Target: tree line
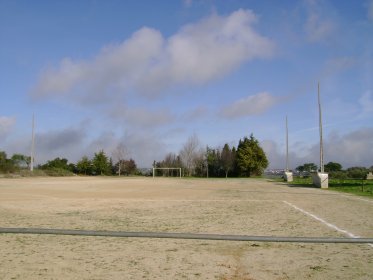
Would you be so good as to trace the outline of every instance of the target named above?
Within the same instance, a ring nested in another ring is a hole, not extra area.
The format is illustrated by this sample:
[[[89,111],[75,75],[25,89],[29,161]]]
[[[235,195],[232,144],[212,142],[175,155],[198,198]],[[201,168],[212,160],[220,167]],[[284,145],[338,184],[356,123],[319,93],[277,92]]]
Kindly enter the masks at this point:
[[[21,169],[29,169],[31,161],[31,157],[20,154],[13,154],[11,158],[8,158],[6,152],[4,151],[0,151],[0,172],[5,173],[13,173],[18,171]]]
[[[341,179],[353,178],[356,179],[362,179],[366,177],[368,173],[373,171],[373,165],[369,168],[359,166],[351,167],[344,169],[343,168],[341,164],[336,162],[328,162],[328,163],[324,165],[324,171],[328,173],[330,178]],[[300,173],[306,174],[306,175],[312,172],[318,171],[319,170],[318,166],[314,163],[305,163],[305,164],[298,166],[295,170]]]
[[[251,133],[250,137],[245,137],[239,140],[237,147],[226,144],[221,148],[213,148],[208,146],[203,150],[196,134],[191,136],[182,147],[178,154],[172,153],[167,154],[163,160],[153,162],[153,167],[166,167],[181,168],[183,171],[183,176],[212,177],[240,177],[261,176],[265,168],[267,168],[269,163],[265,154],[258,141]],[[94,154],[91,159],[84,155],[77,163],[69,163],[67,159],[58,157],[43,164],[38,165],[36,169],[44,171],[48,175],[54,175],[56,176],[78,174],[83,175],[129,175],[141,174],[134,159],[128,157],[129,153],[124,145],[119,144],[110,157],[102,150]],[[7,158],[6,152],[0,152],[0,172],[5,173],[12,173],[29,169],[31,161],[30,157],[19,154],[14,154],[11,158]],[[163,171],[159,170],[157,175],[174,175],[175,171]]]
[[[237,148],[226,143],[222,148],[212,148],[208,146],[204,149],[201,148],[199,141],[196,135],[191,136],[183,146],[179,154],[171,153],[167,154],[163,160],[158,162],[154,161],[153,167],[160,168],[181,168],[184,172],[183,176],[210,177],[242,177],[261,176],[265,168],[267,168],[269,163],[265,153],[261,147],[258,140],[251,133],[250,137],[245,137],[239,140]],[[157,175],[171,175],[176,171],[158,170]]]
[[[261,176],[265,168],[267,168],[269,163],[266,156],[257,139],[251,133],[250,137],[245,137],[239,140],[237,147],[231,146],[227,143],[222,147],[208,147],[202,148],[197,136],[193,135],[185,142],[178,154],[172,153],[168,153],[162,161],[153,161],[153,167],[162,167],[181,168],[184,176],[209,177],[240,177]],[[129,153],[123,144],[119,144],[114,150],[111,158],[102,150],[94,154],[92,158],[85,156],[75,163],[69,163],[67,159],[58,157],[43,164],[38,165],[36,169],[43,172],[47,175],[55,175],[55,176],[76,174],[85,175],[134,175],[141,174],[134,159],[128,157]],[[368,172],[373,172],[373,165],[369,168],[356,166],[344,169],[340,163],[332,162],[328,162],[324,167],[325,172],[329,173],[330,178],[344,179],[347,178],[365,178]],[[16,173],[22,171],[30,170],[31,157],[21,154],[13,154],[9,159],[5,151],[0,151],[0,173]],[[295,171],[306,176],[311,172],[317,171],[320,168],[314,163],[306,163],[295,168]],[[162,176],[177,176],[177,171],[168,170],[157,170],[157,175]]]
[[[52,160],[48,160],[46,163],[38,165],[36,169],[43,172],[43,174],[54,176],[60,176],[76,174],[85,175],[133,175],[138,174],[138,171],[136,163],[132,158],[128,159],[120,158],[114,165],[112,158],[108,157],[105,152],[102,150],[97,153],[96,152],[91,160],[87,156],[83,156],[76,164],[68,162],[68,159],[58,157]],[[0,173],[16,173],[30,168],[31,158],[27,156],[19,154],[15,154],[9,159],[4,151],[0,151]]]

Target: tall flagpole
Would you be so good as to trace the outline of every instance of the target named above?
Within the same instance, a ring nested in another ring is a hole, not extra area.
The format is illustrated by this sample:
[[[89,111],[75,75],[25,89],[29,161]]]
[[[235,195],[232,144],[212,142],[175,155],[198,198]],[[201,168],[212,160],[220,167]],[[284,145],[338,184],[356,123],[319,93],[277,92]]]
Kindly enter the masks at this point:
[[[320,172],[323,173],[324,173],[324,169],[323,152],[323,138],[322,121],[321,103],[320,96],[320,87],[318,82],[318,96],[319,114],[319,124],[320,142]]]
[[[290,171],[289,170],[289,165],[288,150],[288,119],[286,114],[286,172]]]
[[[34,115],[33,113],[32,122],[32,134],[31,151],[31,156],[30,169],[31,173],[33,171],[34,157],[34,146],[35,142],[34,131]]]

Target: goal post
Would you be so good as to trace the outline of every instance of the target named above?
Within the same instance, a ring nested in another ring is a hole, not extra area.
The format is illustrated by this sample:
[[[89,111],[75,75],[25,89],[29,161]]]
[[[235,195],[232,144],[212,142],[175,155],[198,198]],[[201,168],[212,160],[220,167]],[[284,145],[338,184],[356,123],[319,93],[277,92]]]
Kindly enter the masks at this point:
[[[177,177],[181,178],[182,176],[182,172],[181,168],[177,168],[165,167],[159,168],[155,167],[157,168],[153,168],[153,179],[155,176],[156,170],[176,170],[178,171],[178,175]]]

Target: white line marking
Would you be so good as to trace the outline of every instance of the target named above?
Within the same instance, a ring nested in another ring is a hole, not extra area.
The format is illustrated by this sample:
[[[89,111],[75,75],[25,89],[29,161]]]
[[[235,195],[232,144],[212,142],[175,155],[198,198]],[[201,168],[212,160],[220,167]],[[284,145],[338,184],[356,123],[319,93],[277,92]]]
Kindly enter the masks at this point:
[[[284,203],[301,212],[304,214],[309,216],[322,223],[331,228],[348,236],[352,238],[362,238],[359,236],[355,235],[352,233],[346,230],[340,228],[330,223],[319,217],[300,208],[293,204],[286,201],[283,201]],[[373,244],[369,244],[371,243],[367,244],[371,247],[373,247]]]

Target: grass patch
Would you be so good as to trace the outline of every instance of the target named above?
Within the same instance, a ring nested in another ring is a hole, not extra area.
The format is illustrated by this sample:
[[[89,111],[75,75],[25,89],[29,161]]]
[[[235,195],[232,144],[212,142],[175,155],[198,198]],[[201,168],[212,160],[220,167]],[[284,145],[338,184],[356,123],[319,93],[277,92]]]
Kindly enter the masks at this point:
[[[333,180],[329,180],[329,189],[332,190],[343,192],[350,193],[362,196],[373,196],[373,181],[371,180],[363,180],[335,179],[331,179]]]
[[[362,196],[373,196],[373,180],[351,179],[337,179],[329,178],[329,186],[328,190],[332,190],[342,192],[354,194]],[[293,182],[291,184],[298,186],[311,187],[312,185],[312,180],[310,177],[304,178],[295,177]]]

